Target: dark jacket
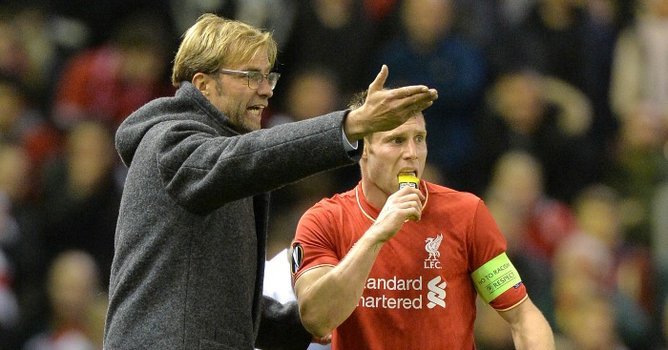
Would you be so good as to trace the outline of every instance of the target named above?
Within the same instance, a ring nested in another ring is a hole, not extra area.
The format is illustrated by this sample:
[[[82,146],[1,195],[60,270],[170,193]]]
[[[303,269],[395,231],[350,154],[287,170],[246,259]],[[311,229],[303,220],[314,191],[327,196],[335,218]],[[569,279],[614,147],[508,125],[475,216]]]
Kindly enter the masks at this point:
[[[281,349],[306,348],[310,338],[301,326],[295,304],[280,305],[276,301],[262,296],[262,287],[268,214],[268,191],[318,172],[353,163],[359,155],[346,152],[341,128],[345,111],[241,135],[232,129],[227,118],[215,109],[193,85],[185,81],[174,97],[155,99],[128,117],[119,128],[116,135],[116,148],[128,169],[115,236],[115,252],[110,281],[110,301],[105,330],[105,349],[251,349],[255,346]]]

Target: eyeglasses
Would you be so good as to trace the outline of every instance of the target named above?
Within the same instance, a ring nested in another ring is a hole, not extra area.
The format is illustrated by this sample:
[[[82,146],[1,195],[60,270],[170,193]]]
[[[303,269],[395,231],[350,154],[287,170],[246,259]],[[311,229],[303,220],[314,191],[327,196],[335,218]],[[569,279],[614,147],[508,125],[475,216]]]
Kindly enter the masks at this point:
[[[221,68],[216,71],[223,74],[235,75],[240,76],[245,76],[247,80],[248,87],[252,89],[257,89],[262,82],[266,79],[270,86],[273,91],[280,77],[280,73],[276,72],[271,72],[267,74],[264,74],[258,71],[246,71],[226,69]]]

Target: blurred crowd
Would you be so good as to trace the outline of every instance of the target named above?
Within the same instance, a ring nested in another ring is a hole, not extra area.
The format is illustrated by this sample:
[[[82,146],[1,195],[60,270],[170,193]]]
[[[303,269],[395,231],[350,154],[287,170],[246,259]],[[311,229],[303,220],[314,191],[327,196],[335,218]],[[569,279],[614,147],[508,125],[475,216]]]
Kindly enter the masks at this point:
[[[115,128],[135,109],[154,98],[174,94],[169,79],[172,59],[183,31],[202,13],[213,12],[271,30],[280,47],[275,70],[283,74],[263,120],[266,128],[345,108],[349,97],[367,87],[383,64],[389,65],[389,86],[423,84],[439,90],[439,99],[426,111],[429,151],[426,179],[483,197],[508,240],[509,251],[533,299],[555,329],[558,349],[668,349],[668,0],[195,0],[19,0],[0,2],[0,349],[100,349],[116,219],[125,171],[112,145]],[[315,201],[353,186],[360,180],[357,166],[320,174],[276,191],[273,197],[268,259],[289,245],[299,216]],[[496,314],[480,306],[476,330],[478,349],[513,349],[510,334]]]

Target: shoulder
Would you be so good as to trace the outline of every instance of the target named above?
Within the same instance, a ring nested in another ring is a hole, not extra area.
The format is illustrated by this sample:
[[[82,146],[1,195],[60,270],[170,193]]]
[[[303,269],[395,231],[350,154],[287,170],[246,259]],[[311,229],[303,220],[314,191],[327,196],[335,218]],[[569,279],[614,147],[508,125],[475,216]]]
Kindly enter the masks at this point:
[[[323,198],[306,211],[305,214],[316,215],[328,215],[335,216],[343,211],[352,205],[356,205],[356,201],[355,190],[354,189],[344,192],[335,194],[331,197]]]
[[[303,228],[318,229],[318,231],[340,225],[350,207],[357,205],[354,189],[349,191],[337,194],[327,198],[323,198],[307,210],[303,214],[298,223],[298,231],[301,231]]]
[[[469,192],[461,191],[457,190],[444,186],[436,184],[429,182],[423,181],[429,193],[429,196],[435,199],[442,200],[453,201],[464,204],[468,203],[472,205],[476,205],[481,202],[481,198],[474,194]]]
[[[165,97],[160,97],[147,102],[132,113],[125,119],[124,124],[133,124],[138,121],[153,120],[158,119],[163,120],[175,119],[186,114],[191,114],[194,110],[192,102],[185,102],[183,97],[171,96],[167,96]]]
[[[488,211],[483,200],[475,194],[468,192],[460,191],[450,188],[430,183],[426,183],[428,193],[427,198],[427,202],[424,209],[426,213],[431,213],[428,215],[443,218],[449,218],[461,223],[471,223],[477,220],[481,214],[482,216]]]

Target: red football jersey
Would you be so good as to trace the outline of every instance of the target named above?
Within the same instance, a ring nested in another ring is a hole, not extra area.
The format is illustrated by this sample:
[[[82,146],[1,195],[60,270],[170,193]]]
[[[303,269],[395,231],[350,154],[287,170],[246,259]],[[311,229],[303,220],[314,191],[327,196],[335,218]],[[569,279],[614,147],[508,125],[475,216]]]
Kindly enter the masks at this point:
[[[427,197],[420,222],[408,221],[394,237],[384,244],[368,277],[363,294],[351,316],[333,332],[332,349],[474,349],[473,333],[476,292],[470,273],[506,250],[506,242],[482,200],[473,195],[422,181],[420,187]],[[367,230],[379,214],[379,209],[370,205],[365,198],[360,183],[354,189],[321,201],[306,212],[299,222],[293,245],[293,280],[297,280],[306,270],[323,265],[337,265],[355,243]],[[527,296],[524,284],[518,283],[489,303],[497,310],[509,309],[523,301]]]

